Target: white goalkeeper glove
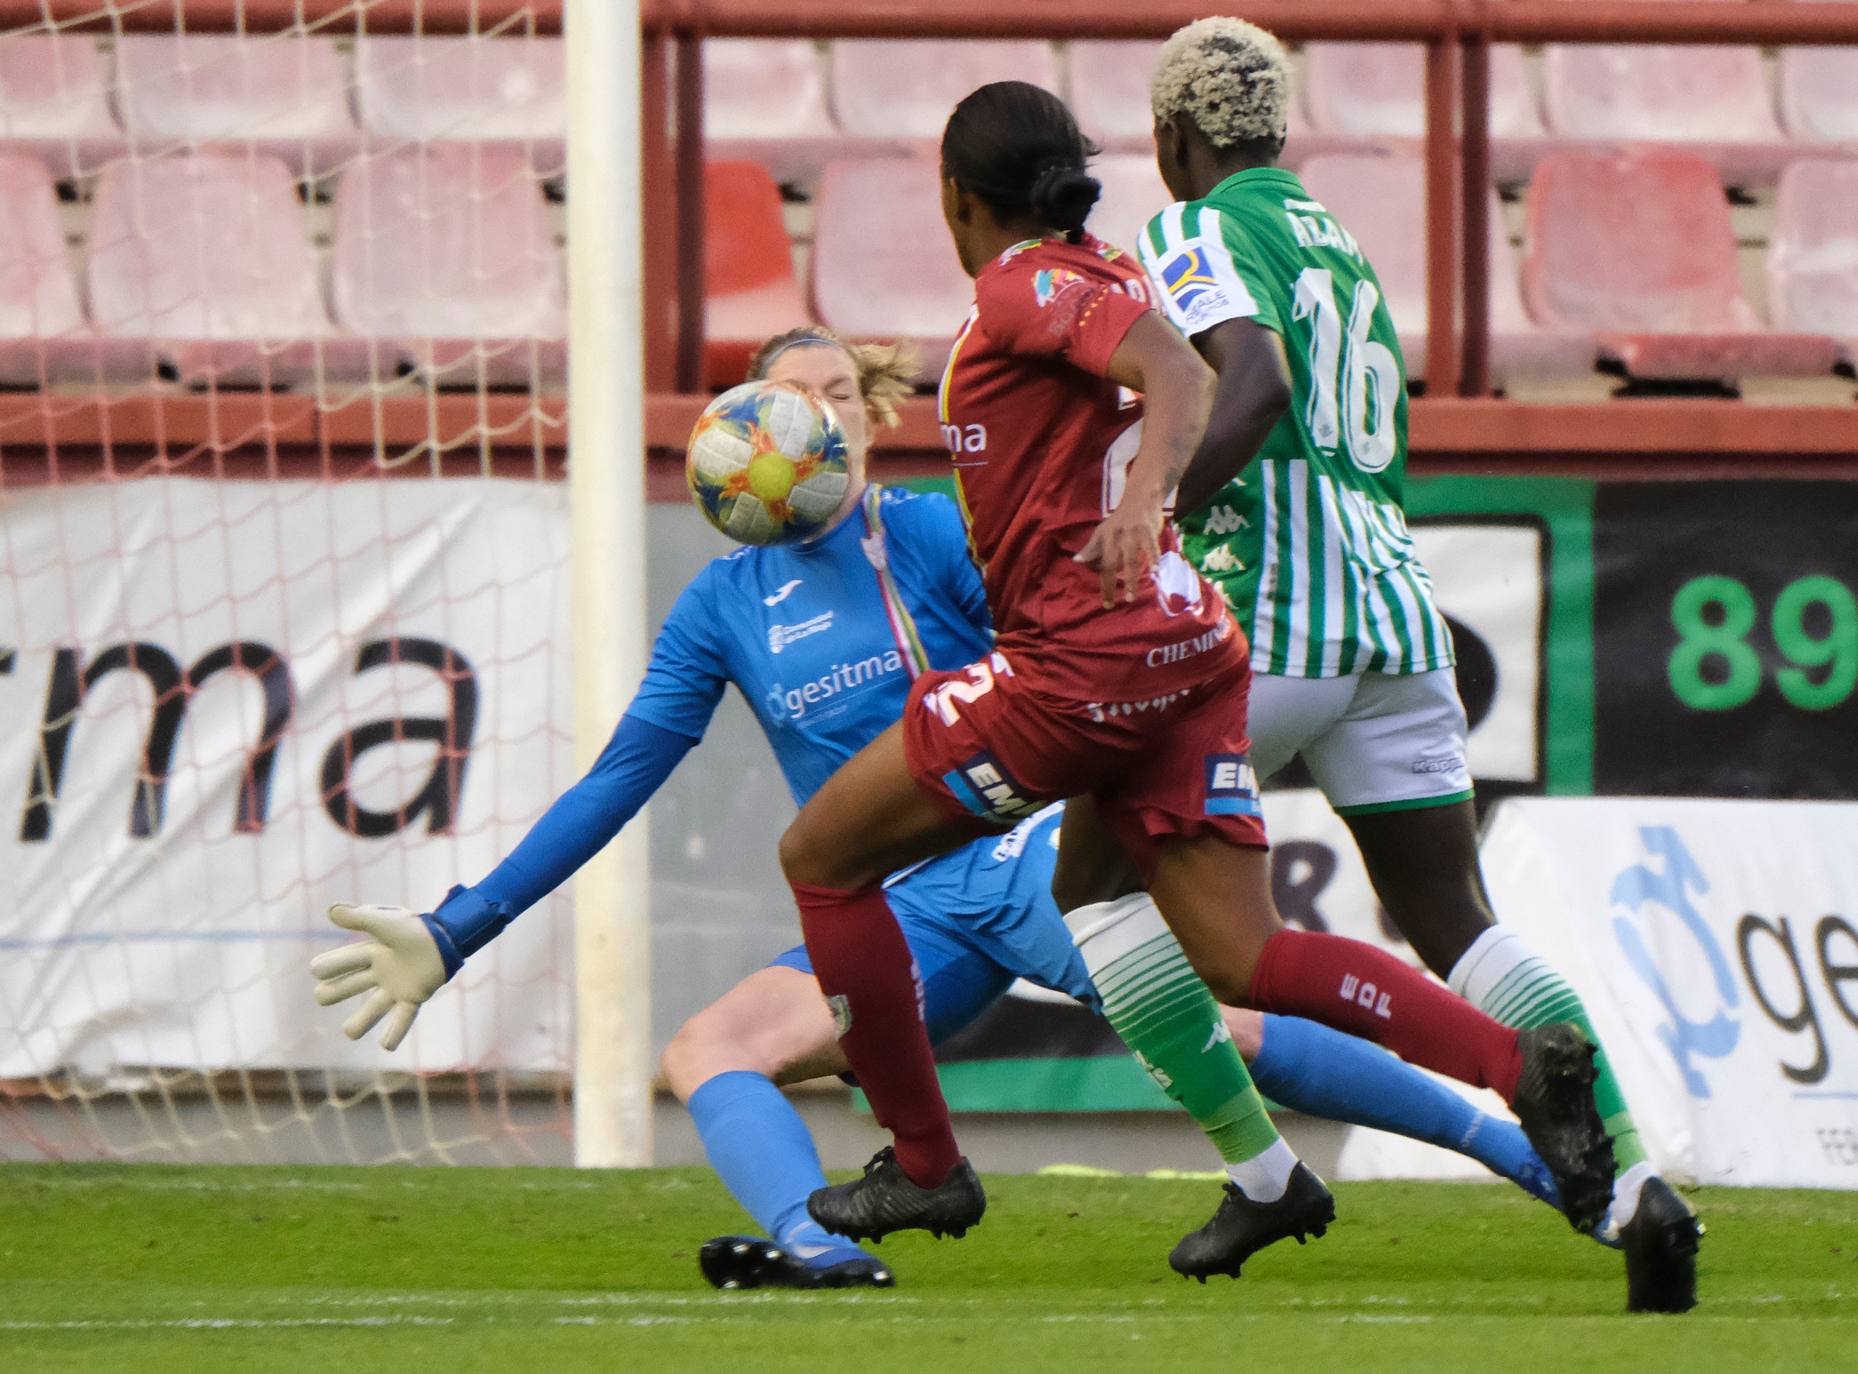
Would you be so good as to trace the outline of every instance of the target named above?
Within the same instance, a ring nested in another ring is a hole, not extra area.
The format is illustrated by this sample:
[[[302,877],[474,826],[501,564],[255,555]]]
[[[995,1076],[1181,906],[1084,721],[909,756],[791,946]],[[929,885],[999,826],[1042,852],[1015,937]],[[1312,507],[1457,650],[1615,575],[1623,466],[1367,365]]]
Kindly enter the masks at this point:
[[[401,907],[339,904],[330,907],[329,918],[337,925],[370,937],[315,956],[309,967],[316,980],[316,1002],[326,1007],[366,992],[367,998],[342,1026],[346,1036],[357,1041],[385,1017],[387,1021],[379,1043],[390,1052],[399,1046],[413,1023],[420,1007],[447,981],[448,973],[438,945],[420,914]]]

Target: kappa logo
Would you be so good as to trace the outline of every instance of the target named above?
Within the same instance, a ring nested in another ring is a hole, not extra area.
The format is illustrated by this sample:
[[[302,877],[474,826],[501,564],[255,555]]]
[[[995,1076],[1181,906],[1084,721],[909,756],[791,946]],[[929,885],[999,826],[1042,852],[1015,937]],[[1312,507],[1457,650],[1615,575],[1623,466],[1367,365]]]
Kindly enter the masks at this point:
[[[1204,573],[1221,574],[1244,571],[1244,565],[1228,545],[1221,544],[1213,547],[1200,560],[1199,566]]]
[[[779,604],[789,597],[793,591],[803,584],[803,579],[796,578],[788,582],[771,595],[762,598],[764,605],[771,608]]]
[[[1208,1038],[1202,1049],[1202,1054],[1211,1052],[1219,1045],[1231,1042],[1232,1036],[1223,1016],[1219,1016],[1215,1021]]]
[[[1215,536],[1229,535],[1250,527],[1250,520],[1229,504],[1210,507],[1204,519],[1203,530],[1205,534]]]
[[[1206,757],[1206,790],[1205,813],[1209,815],[1241,815],[1257,817],[1263,815],[1257,779],[1247,755],[1215,754]]]
[[[1362,981],[1355,974],[1345,974],[1340,985],[1340,996],[1343,1001],[1348,1002],[1370,1011],[1380,1019],[1391,1019],[1390,994],[1379,990],[1375,983]]]
[[[769,649],[772,654],[778,655],[787,647],[803,639],[828,631],[833,626],[834,612],[830,610],[806,620],[790,625],[771,625],[768,632]]]

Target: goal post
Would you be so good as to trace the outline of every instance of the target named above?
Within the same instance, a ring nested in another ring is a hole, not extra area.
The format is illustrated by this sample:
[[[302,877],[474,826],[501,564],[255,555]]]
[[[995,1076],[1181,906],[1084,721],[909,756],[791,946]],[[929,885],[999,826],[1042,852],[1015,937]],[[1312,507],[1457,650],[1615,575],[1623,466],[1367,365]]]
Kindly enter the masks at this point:
[[[574,682],[574,758],[583,771],[597,759],[645,663],[644,352],[639,0],[567,0],[563,17],[567,59],[568,273],[570,295],[569,482]],[[644,1166],[652,1161],[649,883],[647,822],[643,813],[581,871],[574,885],[575,979],[574,1161],[580,1167]]]

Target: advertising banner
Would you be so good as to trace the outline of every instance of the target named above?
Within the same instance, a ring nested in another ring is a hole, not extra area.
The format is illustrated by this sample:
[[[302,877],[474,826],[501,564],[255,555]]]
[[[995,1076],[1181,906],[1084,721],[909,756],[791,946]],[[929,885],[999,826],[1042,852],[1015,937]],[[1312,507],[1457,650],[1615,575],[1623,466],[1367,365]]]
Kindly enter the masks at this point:
[[[1500,805],[1482,851],[1496,909],[1576,985],[1612,1058],[1654,1161],[1667,1172],[1715,1184],[1858,1187],[1858,845],[1858,804],[1620,798],[1514,800]]]

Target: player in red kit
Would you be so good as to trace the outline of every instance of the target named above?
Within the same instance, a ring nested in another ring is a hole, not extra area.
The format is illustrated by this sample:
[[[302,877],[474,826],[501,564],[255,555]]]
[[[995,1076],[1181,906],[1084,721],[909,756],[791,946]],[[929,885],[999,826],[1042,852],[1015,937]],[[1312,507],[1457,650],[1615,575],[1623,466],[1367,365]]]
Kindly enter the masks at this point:
[[[985,1194],[957,1148],[937,1082],[907,949],[880,887],[886,875],[1063,798],[1085,797],[1103,842],[1125,851],[1149,886],[1138,908],[1110,903],[1076,940],[1113,946],[1136,963],[1161,918],[1220,1000],[1308,1017],[1378,1039],[1407,1058],[1508,1097],[1565,1196],[1611,1178],[1611,1159],[1591,1096],[1591,1049],[1570,1026],[1517,1035],[1372,946],[1284,928],[1272,905],[1263,822],[1245,736],[1246,647],[1222,600],[1183,559],[1166,504],[1205,427],[1214,379],[1190,346],[1148,307],[1147,283],[1135,261],[1081,232],[1099,187],[1084,169],[1090,149],[1061,100],[1031,85],[1006,81],[976,90],[951,115],[942,144],[944,216],[977,293],[941,383],[941,417],[998,638],[993,654],[961,671],[924,674],[914,685],[902,721],[847,762],[807,804],[781,841],[781,854],[819,982],[835,1012],[845,1055],[894,1142],[858,1181],[813,1194],[812,1216],[837,1234],[874,1237],[911,1226],[958,1235],[981,1218]],[[1235,1273],[1246,1256],[1281,1238],[1319,1234],[1334,1214],[1331,1195],[1276,1134],[1255,1090],[1245,1081],[1226,1111],[1238,1149],[1219,1214],[1178,1246],[1172,1263],[1184,1274]]]

